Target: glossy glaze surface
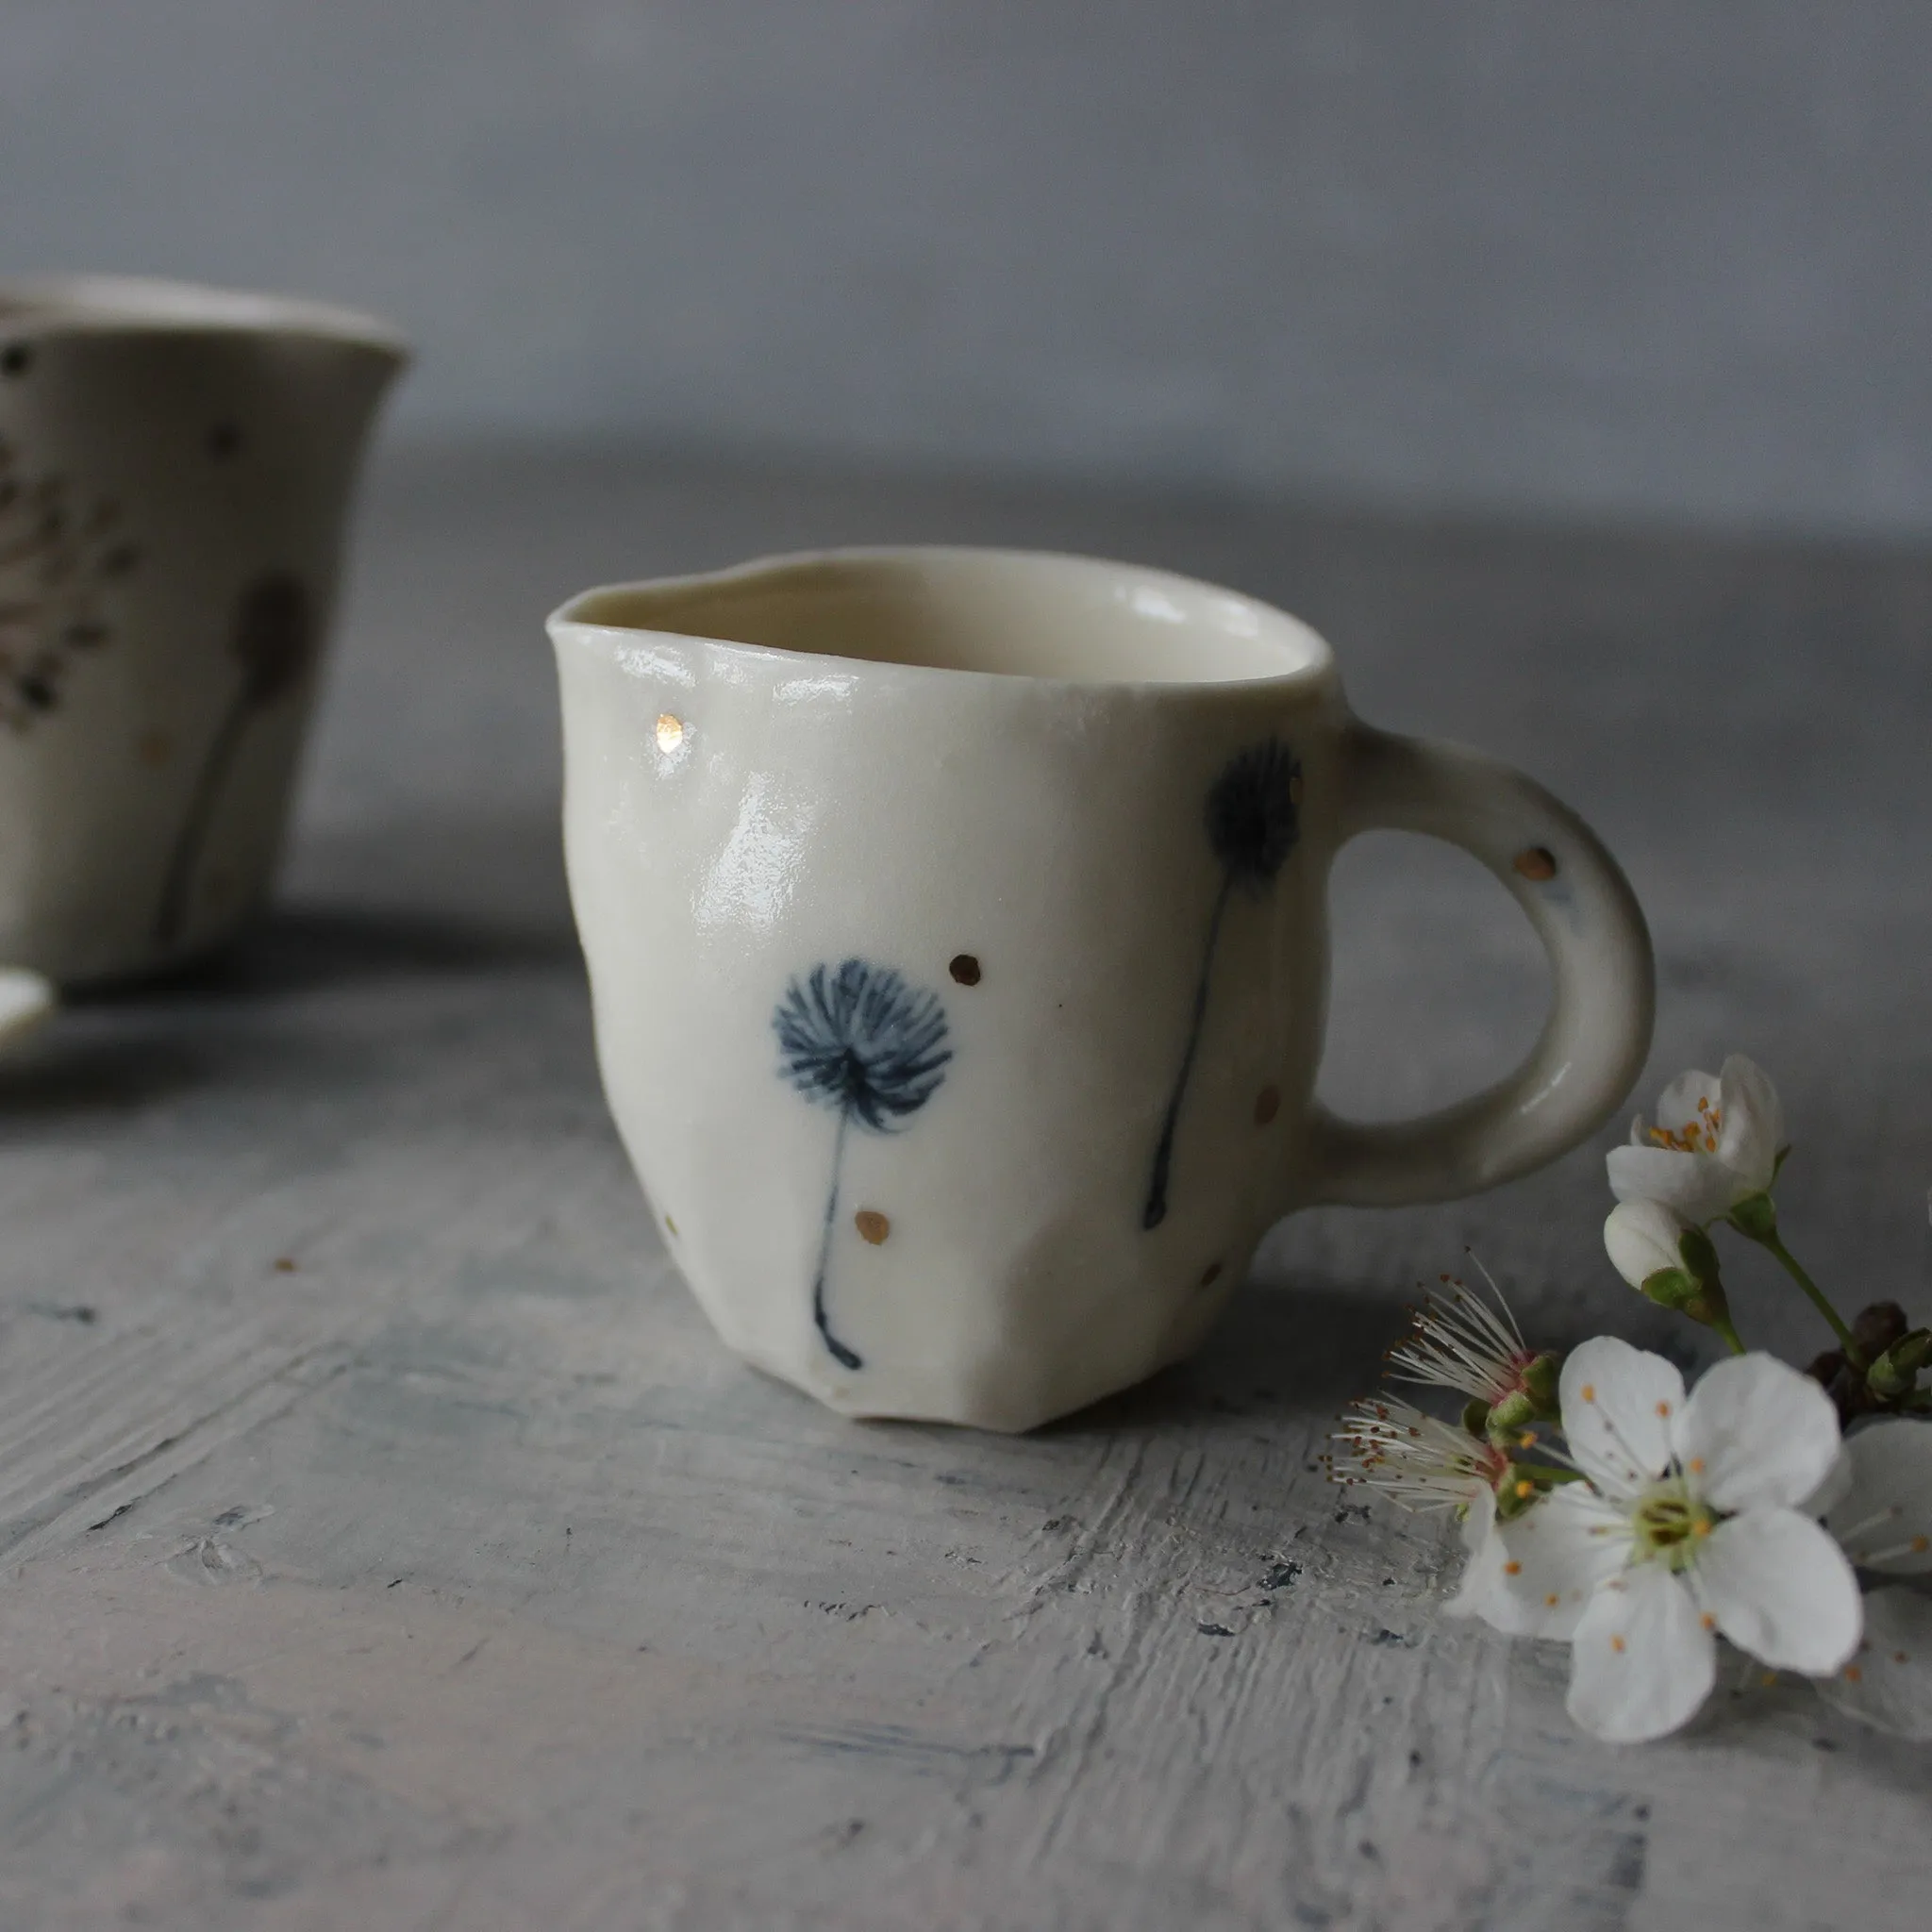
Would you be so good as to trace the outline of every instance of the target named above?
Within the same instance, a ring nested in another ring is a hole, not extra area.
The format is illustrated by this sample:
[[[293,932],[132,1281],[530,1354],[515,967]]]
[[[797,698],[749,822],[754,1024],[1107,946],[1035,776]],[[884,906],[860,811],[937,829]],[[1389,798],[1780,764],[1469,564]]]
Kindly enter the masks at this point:
[[[1025,1428],[1138,1380],[1198,1342],[1275,1220],[1311,1200],[1440,1198],[1520,1173],[1573,1144],[1624,1097],[1649,1039],[1649,947],[1627,887],[1584,826],[1526,779],[1477,758],[1375,735],[1349,716],[1326,644],[1294,619],[1229,592],[1148,570],[1023,552],[835,552],[699,578],[588,592],[553,618],[566,729],[566,846],[608,1097],[679,1266],[726,1342],[840,1409]],[[1353,1129],[1309,1107],[1324,1029],[1326,869],[1339,842],[1374,824],[1407,824],[1466,844],[1511,884],[1557,963],[1558,1000],[1542,1045],[1517,1079],[1444,1118],[1401,1128]],[[1515,861],[1531,849],[1550,858],[1550,876],[1533,881]]]

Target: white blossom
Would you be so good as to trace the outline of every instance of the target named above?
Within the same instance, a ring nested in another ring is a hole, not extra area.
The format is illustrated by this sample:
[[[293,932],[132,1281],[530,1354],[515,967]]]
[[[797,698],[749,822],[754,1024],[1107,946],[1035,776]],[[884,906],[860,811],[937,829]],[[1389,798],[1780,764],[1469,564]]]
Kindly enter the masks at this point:
[[[1769,1077],[1748,1058],[1735,1055],[1727,1058],[1718,1077],[1695,1070],[1672,1082],[1658,1098],[1655,1124],[1634,1120],[1630,1145],[1611,1150],[1607,1158],[1609,1185],[1618,1201],[1660,1203],[1699,1226],[1724,1215],[1743,1199],[1769,1190],[1775,1176],[1785,1129],[1780,1100]]]
[[[1932,1424],[1895,1417],[1871,1423],[1847,1437],[1843,1450],[1844,1478],[1824,1517],[1824,1524],[1857,1568],[1898,1574],[1932,1574]]]
[[[1689,1397],[1674,1365],[1612,1338],[1598,1338],[1574,1351],[1561,1373],[1560,1403],[1569,1453],[1579,1475],[1497,1529],[1471,1562],[1488,1574],[1465,1579],[1465,1591],[1480,1606],[1498,1589],[1509,1599],[1509,1626],[1573,1643],[1569,1711],[1580,1725],[1612,1741],[1642,1741],[1678,1728],[1701,1707],[1715,1678],[1717,1634],[1768,1664],[1824,1677],[1850,1659],[1862,1627],[1857,1580],[1834,1540],[1801,1508],[1830,1476],[1840,1444],[1835,1410],[1817,1384],[1765,1355],[1738,1357],[1710,1368]]]
[[[1343,1453],[1329,1463],[1334,1479],[1346,1486],[1371,1486],[1408,1510],[1466,1509],[1481,1496],[1493,1503],[1494,1490],[1510,1469],[1507,1455],[1486,1441],[1430,1416],[1399,1399],[1375,1397],[1358,1401],[1342,1416],[1343,1427],[1335,1437]]]
[[[1539,1352],[1527,1346],[1507,1304],[1498,1293],[1494,1308],[1468,1289],[1444,1277],[1450,1293],[1427,1295],[1413,1315],[1410,1332],[1387,1356],[1387,1374],[1393,1379],[1454,1390],[1493,1408],[1524,1389],[1525,1374],[1540,1360]]]

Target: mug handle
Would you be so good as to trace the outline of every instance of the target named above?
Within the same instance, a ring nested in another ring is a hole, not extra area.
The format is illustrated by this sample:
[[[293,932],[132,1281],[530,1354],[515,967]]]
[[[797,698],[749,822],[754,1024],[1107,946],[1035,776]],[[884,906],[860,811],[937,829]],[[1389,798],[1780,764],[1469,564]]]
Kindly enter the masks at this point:
[[[1597,1129],[1628,1093],[1647,1056],[1654,1018],[1655,969],[1648,929],[1634,894],[1614,858],[1578,816],[1532,779],[1498,761],[1461,747],[1391,734],[1350,721],[1343,734],[1338,846],[1372,828],[1403,830],[1441,839],[1471,854],[1508,889],[1543,943],[1555,979],[1551,1009],[1535,1045],[1519,1070],[1487,1090],[1436,1113],[1388,1124],[1350,1123],[1316,1103],[1310,1112],[1310,1203],[1385,1207],[1451,1200],[1499,1185],[1556,1158]]]

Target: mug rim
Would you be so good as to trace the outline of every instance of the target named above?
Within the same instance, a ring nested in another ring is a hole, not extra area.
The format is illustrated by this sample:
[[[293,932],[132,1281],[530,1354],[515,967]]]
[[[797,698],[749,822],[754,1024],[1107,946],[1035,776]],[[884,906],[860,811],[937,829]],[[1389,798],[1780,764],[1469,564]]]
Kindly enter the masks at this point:
[[[1307,622],[1258,597],[1160,567],[1055,550],[962,544],[824,546],[760,555],[720,569],[599,584],[575,592],[548,615],[544,625],[554,643],[567,633],[611,640],[653,638],[716,647],[764,664],[833,665],[928,681],[975,680],[1001,686],[1031,686],[1074,691],[1124,691],[1149,694],[1279,691],[1318,686],[1335,675],[1335,653],[1325,638]],[[789,573],[880,565],[948,561],[1025,566],[1061,566],[1074,573],[1111,576],[1152,589],[1164,584],[1242,611],[1260,625],[1285,630],[1300,652],[1299,661],[1253,675],[1110,676],[1073,677],[1036,673],[909,662],[898,658],[864,658],[755,642],[686,628],[603,619],[585,613],[602,600],[651,596],[670,598],[694,591],[733,587]]]
[[[368,311],[306,297],[163,277],[65,272],[0,276],[0,327],[9,338],[84,333],[92,335],[305,335],[373,349],[407,362],[412,353],[409,341],[397,326]]]

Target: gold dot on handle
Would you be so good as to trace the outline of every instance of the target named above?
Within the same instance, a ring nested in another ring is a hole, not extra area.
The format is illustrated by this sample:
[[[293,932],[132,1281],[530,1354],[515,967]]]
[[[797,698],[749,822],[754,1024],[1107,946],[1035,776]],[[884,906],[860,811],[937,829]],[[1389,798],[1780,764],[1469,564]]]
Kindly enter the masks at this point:
[[[669,754],[678,749],[684,740],[686,728],[682,721],[673,714],[666,712],[658,715],[656,725],[656,739],[660,751]]]
[[[861,1238],[874,1246],[881,1244],[888,1239],[891,1230],[891,1222],[884,1213],[871,1209],[859,1209],[855,1216],[855,1225]]]

